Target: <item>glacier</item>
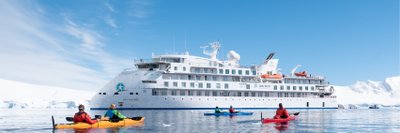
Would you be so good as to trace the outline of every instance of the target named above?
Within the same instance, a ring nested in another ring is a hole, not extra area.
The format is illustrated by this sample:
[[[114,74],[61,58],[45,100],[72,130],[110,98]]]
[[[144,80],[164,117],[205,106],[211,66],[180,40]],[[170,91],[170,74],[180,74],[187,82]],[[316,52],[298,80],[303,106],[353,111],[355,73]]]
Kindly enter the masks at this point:
[[[89,105],[90,99],[94,96],[95,92],[81,90],[77,90],[58,87],[39,85],[32,84],[15,81],[0,79],[0,108],[4,109],[5,108],[66,108],[74,108],[80,104]]]
[[[348,86],[335,86],[335,90],[336,90],[335,94],[337,97],[337,101],[339,105],[345,108],[351,108],[364,107],[369,108],[367,107],[375,104],[382,107],[398,107],[400,104],[400,76],[395,76],[393,77],[389,77],[382,81],[374,81],[370,80],[366,81],[358,81],[352,85]]]

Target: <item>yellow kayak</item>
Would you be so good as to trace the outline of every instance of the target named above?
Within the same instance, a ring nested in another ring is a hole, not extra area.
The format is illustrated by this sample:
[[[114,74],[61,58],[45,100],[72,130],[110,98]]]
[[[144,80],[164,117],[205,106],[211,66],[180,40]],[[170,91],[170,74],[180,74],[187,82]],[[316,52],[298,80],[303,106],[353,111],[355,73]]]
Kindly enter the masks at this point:
[[[103,121],[103,120],[93,124],[84,123],[84,122],[73,123],[61,124],[57,124],[53,125],[55,129],[70,129],[68,128],[79,129],[96,128],[103,128],[120,127],[131,126],[136,125],[143,124],[144,120],[144,117],[141,117],[137,119],[132,119],[128,118],[121,120],[117,122]]]

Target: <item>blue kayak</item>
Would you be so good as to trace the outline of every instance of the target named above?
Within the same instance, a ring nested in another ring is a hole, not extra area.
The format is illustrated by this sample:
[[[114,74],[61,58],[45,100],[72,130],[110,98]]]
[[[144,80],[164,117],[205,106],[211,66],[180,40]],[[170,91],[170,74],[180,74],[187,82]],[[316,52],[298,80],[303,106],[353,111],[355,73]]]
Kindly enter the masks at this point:
[[[204,113],[205,116],[233,116],[248,115],[253,115],[253,112],[242,112],[232,113],[226,112],[223,112],[219,113]]]

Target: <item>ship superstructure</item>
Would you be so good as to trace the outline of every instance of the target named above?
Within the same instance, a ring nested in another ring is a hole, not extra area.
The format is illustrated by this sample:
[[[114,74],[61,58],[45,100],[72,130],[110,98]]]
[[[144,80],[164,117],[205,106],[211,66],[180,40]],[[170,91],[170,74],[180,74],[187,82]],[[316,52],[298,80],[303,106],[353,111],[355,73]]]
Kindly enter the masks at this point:
[[[260,65],[248,67],[244,67],[239,64],[240,55],[233,51],[229,51],[227,55],[228,59],[223,61],[216,59],[220,46],[219,42],[213,42],[207,47],[203,47],[203,53],[211,57],[207,58],[196,56],[192,56],[187,52],[183,54],[175,54],[153,55],[151,60],[147,61],[142,59],[135,61],[135,68],[127,69],[122,72],[102,88],[94,97],[91,102],[91,109],[106,109],[112,103],[117,104],[119,109],[212,109],[217,106],[224,108],[231,106],[242,109],[263,109],[276,108],[279,103],[283,103],[286,108],[303,108],[314,109],[318,108],[329,109],[337,109],[336,97],[332,95],[335,90],[324,77],[308,75],[306,71],[296,73],[296,69],[301,65],[296,66],[289,75],[285,75],[279,72],[278,63],[279,59],[274,59],[274,53],[271,53],[264,62]]]

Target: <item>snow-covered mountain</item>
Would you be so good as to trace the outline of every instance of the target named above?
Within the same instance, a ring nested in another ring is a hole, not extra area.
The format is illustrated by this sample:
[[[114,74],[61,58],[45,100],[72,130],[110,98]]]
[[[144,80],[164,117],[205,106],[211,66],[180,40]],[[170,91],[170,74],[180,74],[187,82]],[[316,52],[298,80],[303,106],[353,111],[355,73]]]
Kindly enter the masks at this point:
[[[48,86],[37,85],[8,80],[0,79],[0,108],[74,108],[80,104],[88,105],[89,101],[95,92],[68,89],[64,88]]]
[[[365,104],[369,105],[373,104],[386,105],[399,105],[400,103],[400,76],[396,76],[394,77],[387,78],[383,81],[358,81],[354,84],[349,86],[335,86],[336,93],[334,94],[337,96],[338,104],[346,105],[351,104],[355,105],[358,104],[358,105]]]

